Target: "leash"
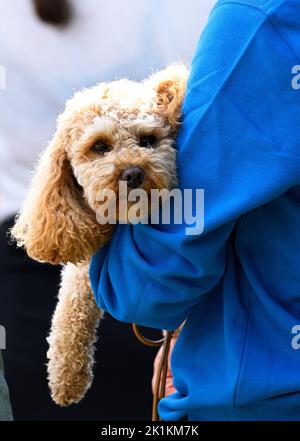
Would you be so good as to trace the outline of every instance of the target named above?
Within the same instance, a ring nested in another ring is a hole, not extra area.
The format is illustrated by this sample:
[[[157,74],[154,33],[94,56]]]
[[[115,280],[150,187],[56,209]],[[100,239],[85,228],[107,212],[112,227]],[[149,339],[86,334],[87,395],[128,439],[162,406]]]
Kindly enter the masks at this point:
[[[158,369],[157,375],[155,381],[153,398],[152,415],[152,421],[161,421],[158,415],[158,403],[161,399],[165,397],[166,382],[167,378],[168,366],[168,361],[171,341],[173,336],[176,331],[167,331],[164,338],[157,340],[152,340],[147,338],[143,336],[136,324],[132,324],[133,331],[138,340],[145,345],[149,347],[159,347],[163,344],[163,350]]]

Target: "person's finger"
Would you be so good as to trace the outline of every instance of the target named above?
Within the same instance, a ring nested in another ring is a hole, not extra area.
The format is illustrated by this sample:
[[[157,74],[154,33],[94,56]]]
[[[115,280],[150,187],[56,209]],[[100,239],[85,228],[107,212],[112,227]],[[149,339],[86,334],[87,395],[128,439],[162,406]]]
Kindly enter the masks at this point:
[[[168,369],[167,374],[166,387],[165,391],[166,395],[167,396],[175,392],[176,391],[173,384],[173,376],[170,368],[170,364],[171,356],[176,340],[174,337],[171,341],[170,350],[168,360]],[[155,358],[154,363],[154,370],[152,380],[152,391],[154,394],[156,381],[158,375],[158,371],[160,362],[163,352],[163,347],[161,347],[158,352]]]

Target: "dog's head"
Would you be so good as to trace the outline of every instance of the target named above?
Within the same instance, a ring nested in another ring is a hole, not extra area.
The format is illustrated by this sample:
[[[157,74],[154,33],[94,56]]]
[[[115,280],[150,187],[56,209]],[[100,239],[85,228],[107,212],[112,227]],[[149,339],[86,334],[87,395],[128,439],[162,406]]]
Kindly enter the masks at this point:
[[[187,71],[183,65],[173,65],[162,71],[154,74],[143,82],[133,82],[124,79],[110,83],[102,83],[93,88],[76,93],[74,97],[67,102],[65,111],[58,117],[57,130],[53,139],[41,157],[26,200],[12,232],[19,246],[24,246],[31,257],[39,261],[53,263],[79,262],[94,253],[105,240],[105,226],[97,224],[95,213],[99,207],[99,200],[97,196],[101,190],[112,189],[117,195],[120,181],[126,182],[128,189],[142,188],[148,193],[153,189],[171,188],[176,184],[176,168],[174,142],[181,116],[181,107],[186,85]]]

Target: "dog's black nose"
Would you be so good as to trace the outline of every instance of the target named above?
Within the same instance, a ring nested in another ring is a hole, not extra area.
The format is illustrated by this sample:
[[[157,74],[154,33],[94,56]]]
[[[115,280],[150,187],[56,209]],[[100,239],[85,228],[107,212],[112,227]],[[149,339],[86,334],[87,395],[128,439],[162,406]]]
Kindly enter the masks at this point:
[[[144,181],[145,175],[145,173],[143,169],[137,166],[133,166],[123,170],[120,176],[120,180],[128,182],[127,183],[128,187],[132,188],[133,189],[140,187]]]

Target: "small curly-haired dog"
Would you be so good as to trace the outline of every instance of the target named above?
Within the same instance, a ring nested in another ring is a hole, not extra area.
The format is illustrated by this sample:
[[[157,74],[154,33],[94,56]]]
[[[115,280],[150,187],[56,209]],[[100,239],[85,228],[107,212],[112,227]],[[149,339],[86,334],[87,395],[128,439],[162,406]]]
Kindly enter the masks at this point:
[[[114,224],[101,225],[97,222],[96,213],[100,203],[96,195],[102,190],[109,188],[118,193],[119,181],[125,180],[130,188],[142,188],[149,194],[151,189],[173,188],[176,184],[176,155],[174,143],[181,117],[181,106],[185,91],[188,72],[184,65],[170,65],[163,71],[155,73],[143,82],[134,82],[124,79],[108,83],[102,83],[92,88],[78,92],[67,102],[65,110],[58,118],[57,129],[53,139],[41,157],[26,200],[11,232],[19,245],[25,247],[29,256],[38,261],[65,265],[62,271],[62,280],[48,341],[50,346],[48,354],[48,377],[53,400],[64,407],[80,400],[91,385],[96,331],[102,313],[97,306],[89,283],[88,268],[90,258],[102,245],[108,242],[113,232]]]

